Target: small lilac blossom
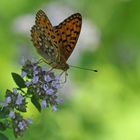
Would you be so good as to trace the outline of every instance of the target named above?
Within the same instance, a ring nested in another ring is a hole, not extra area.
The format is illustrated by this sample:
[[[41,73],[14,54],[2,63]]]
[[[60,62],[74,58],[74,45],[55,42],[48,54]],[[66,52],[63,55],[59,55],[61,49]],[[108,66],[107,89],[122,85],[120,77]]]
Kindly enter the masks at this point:
[[[6,103],[10,103],[12,99],[11,98],[9,95],[5,100]]]
[[[20,130],[24,130],[27,126],[24,120],[23,120],[18,123],[18,127]]]
[[[32,123],[32,119],[30,118],[29,118],[26,120],[28,124],[31,124]]]
[[[58,80],[59,82],[61,75],[60,74],[56,76],[55,79],[56,80]]]
[[[33,70],[35,74],[38,74],[37,65],[34,65]]]
[[[15,104],[19,105],[23,103],[21,102],[25,99],[24,98],[21,94],[18,94],[17,99],[15,103]]]
[[[24,71],[22,71],[21,76],[24,77],[28,74]]]
[[[40,77],[36,76],[34,77],[33,77],[32,81],[34,84],[38,82],[39,78]]]
[[[44,83],[43,88],[46,92],[48,90],[48,86],[45,84]]]
[[[56,81],[52,81],[51,85],[52,83],[52,87],[56,88],[57,89],[61,87],[60,83]]]
[[[46,108],[47,104],[46,100],[42,100],[41,105],[42,110],[43,109]]]
[[[52,95],[54,92],[54,90],[50,88],[46,90],[46,95]]]
[[[57,109],[55,105],[52,106],[52,111],[55,112],[57,111]]]
[[[39,72],[36,68],[32,69],[34,70],[33,73],[34,71],[34,76],[36,76]]]
[[[58,98],[54,100],[58,103],[58,104],[63,103],[63,99],[62,98]]]
[[[9,116],[9,117],[14,119],[15,117],[15,112],[14,111],[10,111]]]
[[[5,101],[1,101],[0,104],[2,106],[1,110],[4,108],[2,107],[7,107],[8,105],[9,104]]]
[[[25,82],[25,84],[27,87],[31,85],[32,83],[30,81],[26,81],[28,82]]]
[[[49,75],[45,75],[44,78],[45,81],[48,82],[52,81],[52,79]]]
[[[16,94],[17,94],[17,88],[13,88],[13,93]]]

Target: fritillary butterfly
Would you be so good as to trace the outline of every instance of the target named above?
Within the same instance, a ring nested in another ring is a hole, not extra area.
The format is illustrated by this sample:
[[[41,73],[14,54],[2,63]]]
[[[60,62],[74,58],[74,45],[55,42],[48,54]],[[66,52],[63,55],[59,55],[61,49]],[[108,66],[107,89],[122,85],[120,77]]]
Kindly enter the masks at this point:
[[[37,51],[45,60],[45,62],[52,66],[53,68],[60,69],[64,71],[68,71],[66,70],[69,69],[69,65],[66,62],[74,49],[76,44],[81,30],[82,20],[80,13],[76,13],[72,15],[56,26],[52,26],[51,22],[50,21],[44,11],[40,10],[39,10],[36,15],[35,24],[32,28],[31,31],[31,35],[33,43]]]

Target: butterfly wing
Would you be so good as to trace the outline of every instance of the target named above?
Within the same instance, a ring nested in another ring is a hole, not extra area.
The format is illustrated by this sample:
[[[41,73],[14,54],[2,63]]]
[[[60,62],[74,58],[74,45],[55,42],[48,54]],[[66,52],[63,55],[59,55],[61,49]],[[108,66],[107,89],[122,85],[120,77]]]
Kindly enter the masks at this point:
[[[50,63],[57,60],[60,56],[58,44],[58,40],[57,39],[53,28],[52,25],[49,20],[45,13],[41,10],[39,10],[36,15],[35,25],[32,27],[31,31],[31,35],[33,43],[37,50],[40,54],[43,58],[44,57],[47,62]]]
[[[71,54],[74,49],[80,34],[82,22],[82,18],[80,13],[75,13],[77,14],[74,14],[69,17],[62,22],[57,26],[54,26],[56,37],[57,35],[60,51],[60,56],[63,56],[63,60],[64,58],[66,62],[67,60]]]

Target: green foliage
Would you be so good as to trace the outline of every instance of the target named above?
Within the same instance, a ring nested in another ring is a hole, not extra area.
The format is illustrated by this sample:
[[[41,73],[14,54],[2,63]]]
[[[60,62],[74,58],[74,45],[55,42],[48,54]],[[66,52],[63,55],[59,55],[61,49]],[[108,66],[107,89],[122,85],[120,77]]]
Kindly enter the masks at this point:
[[[12,76],[15,82],[19,88],[25,88],[26,87],[25,82],[22,77],[18,74],[16,73],[12,73]]]
[[[38,98],[34,95],[31,97],[31,101],[38,111],[41,112],[41,108]]]
[[[3,140],[9,140],[8,137],[1,133],[0,134],[0,139]]]

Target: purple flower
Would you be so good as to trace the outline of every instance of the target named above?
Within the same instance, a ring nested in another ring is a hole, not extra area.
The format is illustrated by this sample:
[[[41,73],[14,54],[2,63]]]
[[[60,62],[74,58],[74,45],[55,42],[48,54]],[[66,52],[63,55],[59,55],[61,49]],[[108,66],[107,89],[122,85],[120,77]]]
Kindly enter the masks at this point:
[[[63,103],[63,99],[62,98],[58,98],[54,100],[58,103],[58,104]]]
[[[32,81],[34,84],[38,82],[39,78],[38,76],[34,76],[32,80]]]
[[[24,77],[28,74],[24,71],[22,71],[21,76]]]
[[[32,119],[30,118],[28,118],[27,121],[28,124],[31,124],[32,123]]]
[[[13,88],[13,93],[16,94],[17,94],[17,88]]]
[[[17,125],[20,130],[25,130],[23,129],[27,128],[27,125],[25,121],[23,120],[19,122],[18,125]]]
[[[47,92],[48,88],[48,87],[45,83],[43,86],[44,91]]]
[[[28,81],[26,82],[25,83],[25,84],[27,87],[31,85],[32,83]]]
[[[15,117],[15,112],[14,111],[10,111],[9,116],[9,117],[14,119]]]
[[[18,94],[15,104],[18,105],[22,104],[22,102],[24,99],[24,97],[20,94]]]
[[[57,75],[55,78],[55,80],[61,81],[60,80],[61,75]]]
[[[54,90],[50,88],[46,90],[46,95],[52,95],[53,92],[54,94]]]
[[[0,104],[1,107],[2,105],[2,109],[0,110],[2,110],[4,106],[5,108],[8,104],[4,101],[1,101]]]
[[[39,72],[37,68],[37,67],[36,65],[33,69],[34,76],[36,76]]]
[[[34,74],[38,74],[37,65],[34,65],[33,68]]]
[[[11,98],[9,95],[5,100],[6,103],[10,103],[12,99]]]
[[[52,83],[52,87],[56,88],[57,89],[61,87],[60,83],[57,81],[52,81],[51,85]]]
[[[47,104],[46,100],[42,100],[41,105],[42,110],[43,109],[46,108]]]
[[[44,78],[45,81],[48,82],[52,81],[52,77],[51,79],[50,75],[45,75]]]
[[[55,105],[52,106],[52,111],[55,112],[57,111],[57,109]]]

